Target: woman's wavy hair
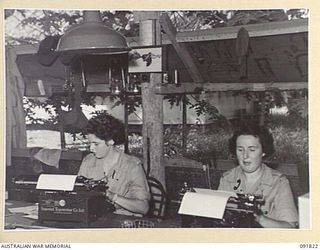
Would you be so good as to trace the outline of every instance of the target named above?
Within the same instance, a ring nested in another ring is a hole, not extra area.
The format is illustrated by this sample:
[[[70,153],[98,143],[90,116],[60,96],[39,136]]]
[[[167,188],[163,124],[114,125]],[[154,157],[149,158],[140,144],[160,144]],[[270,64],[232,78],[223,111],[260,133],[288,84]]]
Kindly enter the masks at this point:
[[[235,131],[233,135],[229,140],[229,151],[234,155],[236,155],[236,142],[238,137],[242,135],[251,135],[258,138],[262,146],[263,153],[265,153],[265,157],[269,157],[270,156],[274,153],[275,149],[274,148],[273,137],[272,135],[266,127],[257,125],[256,124],[252,124],[244,123],[246,124],[241,124],[239,128]]]
[[[93,117],[89,120],[87,125],[84,131],[85,134],[93,134],[97,137],[102,140],[108,141],[112,139],[114,141],[115,145],[123,144],[126,140],[125,135],[125,129],[124,125],[120,120],[105,112],[99,112]]]

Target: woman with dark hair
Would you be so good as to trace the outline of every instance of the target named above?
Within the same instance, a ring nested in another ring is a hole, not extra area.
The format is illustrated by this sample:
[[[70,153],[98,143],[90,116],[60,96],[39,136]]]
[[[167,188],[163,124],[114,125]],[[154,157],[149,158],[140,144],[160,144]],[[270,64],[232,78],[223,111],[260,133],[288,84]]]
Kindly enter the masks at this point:
[[[86,128],[86,132],[90,145],[90,149],[91,153],[86,156],[83,160],[79,170],[78,175],[97,180],[106,179],[109,188],[106,193],[107,199],[113,203],[116,209],[115,213],[119,214],[140,216],[148,212],[150,195],[146,176],[140,161],[136,157],[130,156],[114,146],[125,143],[125,132],[123,122],[106,113],[100,113],[90,119]]]
[[[266,204],[261,207],[262,215],[256,215],[256,220],[262,227],[273,228],[292,228],[297,227],[298,220],[298,216],[289,182],[283,174],[276,170],[270,168],[262,162],[263,157],[269,156],[274,152],[273,137],[265,127],[247,124],[242,126],[237,130],[229,141],[229,148],[232,154],[236,155],[238,162],[238,166],[224,173],[220,180],[219,190],[231,191],[239,193],[259,195],[263,196]]]

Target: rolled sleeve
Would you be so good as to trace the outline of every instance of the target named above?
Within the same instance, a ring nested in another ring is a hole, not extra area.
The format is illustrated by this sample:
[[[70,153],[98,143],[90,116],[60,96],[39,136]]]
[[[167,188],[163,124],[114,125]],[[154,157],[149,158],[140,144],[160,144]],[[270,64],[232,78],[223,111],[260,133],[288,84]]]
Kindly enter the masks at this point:
[[[274,217],[278,219],[279,220],[289,222],[298,222],[298,214],[294,201],[293,196],[288,179],[286,178],[281,178],[279,182],[279,186],[278,191],[275,197],[274,204]]]

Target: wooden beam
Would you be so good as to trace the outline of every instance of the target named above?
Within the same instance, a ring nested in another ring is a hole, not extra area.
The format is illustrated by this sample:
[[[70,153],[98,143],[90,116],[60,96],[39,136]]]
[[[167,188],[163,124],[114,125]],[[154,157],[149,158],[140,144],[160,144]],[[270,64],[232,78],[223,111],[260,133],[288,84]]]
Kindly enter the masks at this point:
[[[193,58],[185,45],[186,44],[178,43],[176,39],[177,32],[170,19],[167,13],[163,13],[160,17],[160,24],[164,31],[167,35],[177,53],[190,75],[194,82],[204,82],[204,80],[201,73],[194,62]]]
[[[77,160],[81,161],[83,157],[83,153],[82,151],[62,150],[60,158],[60,160]],[[31,151],[31,148],[13,148],[12,151],[12,156],[15,157],[31,157],[33,156],[30,151]]]
[[[236,91],[265,91],[277,89],[280,90],[289,90],[308,89],[308,82],[274,82],[272,83],[182,83],[179,87],[173,84],[163,85],[159,85],[157,89],[156,88],[156,93],[160,95],[177,94],[182,94],[187,93],[185,94],[199,93],[213,92]]]
[[[86,87],[86,92],[91,93],[97,93],[101,92],[106,93],[110,93],[111,95],[110,85],[108,84],[88,84]]]
[[[230,39],[236,39],[238,31],[241,27],[245,28],[248,32],[250,37],[257,37],[274,35],[291,34],[295,33],[308,32],[308,19],[299,19],[295,20],[280,22],[274,22],[254,24],[239,26],[224,27],[204,30],[189,31],[181,32],[177,33],[176,38],[177,43],[185,42],[191,42],[208,41]],[[171,44],[171,39],[167,35],[163,35],[162,44]]]
[[[161,12],[159,11],[133,11],[134,19],[135,21],[138,20],[141,22],[142,21],[154,20],[158,20]]]
[[[262,91],[274,89],[286,90],[295,89],[304,89],[308,88],[308,82],[284,82],[262,83],[208,83],[210,82],[202,83],[186,82],[181,84],[181,86],[177,86],[173,84],[163,85],[157,86],[156,90],[156,94],[174,94],[191,93],[212,92],[235,91],[243,90],[244,91]],[[87,92],[98,92],[111,93],[107,84],[92,84],[87,86]]]
[[[39,43],[35,43],[37,44],[32,44],[16,45],[12,46],[12,47],[17,56],[19,55],[30,54],[36,54],[38,50],[39,46]],[[9,49],[11,46],[8,46]]]

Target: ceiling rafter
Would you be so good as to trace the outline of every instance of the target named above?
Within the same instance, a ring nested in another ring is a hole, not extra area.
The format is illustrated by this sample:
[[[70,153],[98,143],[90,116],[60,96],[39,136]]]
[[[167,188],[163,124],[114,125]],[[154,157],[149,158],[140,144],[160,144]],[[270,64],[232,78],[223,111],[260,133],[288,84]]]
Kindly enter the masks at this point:
[[[170,19],[170,18],[167,13],[163,13],[160,17],[159,21],[161,26],[171,42],[174,48],[184,65],[188,71],[193,81],[198,82],[204,82],[204,78],[194,61],[194,59],[191,54],[188,50],[185,44],[177,42],[176,38],[177,32]]]

